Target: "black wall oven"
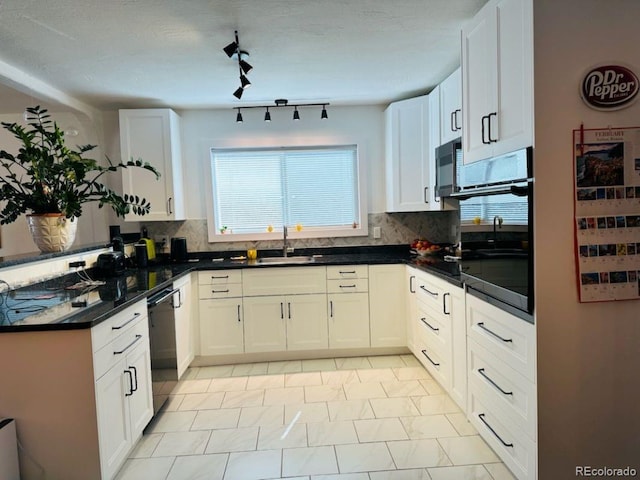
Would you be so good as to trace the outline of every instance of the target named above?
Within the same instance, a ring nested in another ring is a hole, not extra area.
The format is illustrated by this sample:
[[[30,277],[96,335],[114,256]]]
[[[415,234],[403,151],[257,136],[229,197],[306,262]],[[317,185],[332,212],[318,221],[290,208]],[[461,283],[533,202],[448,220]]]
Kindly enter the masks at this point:
[[[465,171],[468,167],[463,165],[458,176],[470,180],[482,178],[478,183],[463,185],[452,196],[458,199],[461,218],[461,243],[462,249],[461,276],[469,292],[533,324],[534,300],[533,264],[534,258],[533,225],[533,207],[534,185],[532,175],[532,149],[528,148],[504,159],[493,159],[484,165],[480,161],[472,164],[474,172]],[[504,170],[519,173],[509,181]],[[471,218],[482,218],[482,226],[475,226]],[[486,175],[477,175],[483,168]],[[502,167],[500,162],[510,162]]]

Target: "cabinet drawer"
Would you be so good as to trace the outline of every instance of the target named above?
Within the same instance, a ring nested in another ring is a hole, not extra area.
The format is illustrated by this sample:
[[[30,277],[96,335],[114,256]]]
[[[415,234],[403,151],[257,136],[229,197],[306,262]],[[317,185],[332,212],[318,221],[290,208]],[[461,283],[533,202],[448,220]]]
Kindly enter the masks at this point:
[[[430,306],[435,310],[444,313],[446,312],[446,303],[448,295],[447,292],[440,283],[434,280],[429,276],[423,274],[416,277],[415,281],[416,299]]]
[[[146,342],[148,345],[149,339],[148,318],[145,316],[138,318],[128,326],[127,330],[97,351],[93,354],[94,370],[94,379],[96,380],[104,374],[128,352],[138,345]]]
[[[232,297],[242,297],[242,284],[236,283],[230,283],[228,284],[214,284],[204,285],[200,284],[198,288],[199,295],[199,299],[225,298]]]
[[[450,388],[451,378],[451,357],[450,352],[443,348],[426,333],[423,329],[419,329],[416,334],[415,350],[415,354],[428,371],[433,377],[447,392]]]
[[[528,323],[498,308],[471,295],[466,295],[467,309],[467,325],[469,337],[488,350],[499,359],[511,367],[535,384],[535,327]]]
[[[242,282],[242,271],[238,269],[239,270],[229,270],[207,271],[198,272],[198,285],[214,285],[240,283]]]
[[[536,443],[496,410],[486,407],[492,403],[482,396],[471,391],[469,397],[469,418],[471,422],[483,438],[519,480],[536,480],[536,465],[537,451]]]
[[[355,279],[336,280],[338,279],[327,280],[327,293],[362,293],[368,291],[368,279],[364,278],[359,278]]]
[[[300,267],[283,267],[263,269],[246,269],[242,276],[243,296],[288,295],[322,293],[326,293],[326,267],[322,266],[302,266]]]
[[[341,279],[364,278],[368,278],[368,265],[344,265],[342,266],[327,266],[327,279]]]
[[[92,344],[92,349],[95,352],[107,344],[132,327],[133,323],[137,320],[147,315],[146,299],[131,306],[92,328],[91,330]]]
[[[495,357],[491,353],[470,338],[469,343],[469,388],[490,400],[490,404],[526,433],[532,439],[536,439],[537,419],[536,389],[533,383]]]
[[[421,332],[440,348],[442,351],[451,351],[451,331],[450,324],[437,316],[432,315],[429,310],[420,308],[418,304],[417,321],[416,331]]]

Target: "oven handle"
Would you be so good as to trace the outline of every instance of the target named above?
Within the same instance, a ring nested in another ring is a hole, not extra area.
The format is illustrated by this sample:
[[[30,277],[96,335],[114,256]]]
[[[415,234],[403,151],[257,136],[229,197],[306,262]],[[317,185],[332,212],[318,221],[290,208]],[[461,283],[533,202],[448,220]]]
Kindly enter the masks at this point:
[[[154,296],[148,298],[147,303],[147,307],[154,307],[171,297],[176,293],[179,292],[179,288],[175,288],[170,290],[166,289],[160,292]]]

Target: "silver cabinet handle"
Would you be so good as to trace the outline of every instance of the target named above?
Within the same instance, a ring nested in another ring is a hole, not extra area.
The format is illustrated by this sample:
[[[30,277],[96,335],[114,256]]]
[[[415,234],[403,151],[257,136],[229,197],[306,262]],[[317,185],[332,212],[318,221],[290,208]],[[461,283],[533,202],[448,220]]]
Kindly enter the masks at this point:
[[[132,374],[130,370],[124,370],[124,374],[128,374],[129,378],[129,393],[125,393],[125,397],[134,395],[133,394],[133,379]]]
[[[132,318],[131,318],[122,324],[118,326],[114,326],[113,325],[112,330],[118,330],[123,328],[130,323],[140,316],[140,313],[138,312],[134,314]]]
[[[438,297],[438,293],[437,292],[433,292],[427,289],[424,285],[420,285],[420,288],[424,291],[433,296],[437,298]]]
[[[119,355],[123,353],[133,346],[135,343],[139,341],[142,337],[142,335],[138,334],[135,337],[135,339],[123,349],[119,351],[114,351],[114,355]]]
[[[503,394],[506,395],[513,395],[513,392],[508,392],[504,390],[493,380],[485,373],[485,368],[481,368],[477,370],[480,375],[482,376],[491,384]]]
[[[182,302],[181,290],[178,289],[176,293],[178,294],[178,303],[179,304],[175,305],[172,300],[172,306],[174,309],[178,309],[182,307],[183,303]]]
[[[484,322],[480,322],[476,324],[479,326],[477,327],[479,327],[487,332],[493,336],[506,343],[511,343],[514,341],[511,339],[507,339],[499,335],[488,328],[484,326]]]
[[[438,333],[439,332],[439,328],[434,327],[426,321],[426,318],[422,317],[424,318],[420,318],[420,321],[426,325],[433,331]]]
[[[421,351],[426,358],[436,367],[439,367],[440,365],[440,363],[437,363],[432,360],[426,352],[427,351],[423,349]]]
[[[409,279],[409,289],[410,293],[416,293],[414,289],[413,288],[413,281],[415,278],[414,274],[413,276],[412,274]]]
[[[489,424],[485,419],[485,415],[486,414],[482,413],[477,415],[479,418],[485,425],[494,435],[505,447],[513,448],[514,447],[513,443],[506,443]]]

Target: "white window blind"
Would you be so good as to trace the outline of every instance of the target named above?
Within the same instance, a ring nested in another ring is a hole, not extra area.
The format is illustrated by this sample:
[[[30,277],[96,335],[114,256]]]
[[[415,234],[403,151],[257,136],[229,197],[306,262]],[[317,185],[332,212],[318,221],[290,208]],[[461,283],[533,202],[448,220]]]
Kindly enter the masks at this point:
[[[211,149],[215,228],[217,232],[226,227],[228,232],[235,234],[263,233],[270,225],[279,230],[284,225],[293,226],[299,224],[305,228],[330,228],[352,226],[354,222],[360,223],[360,207],[357,152],[356,145],[333,147],[293,148],[234,150]]]
[[[479,217],[483,223],[491,223],[496,215],[501,216],[505,224],[520,225],[524,225],[528,224],[528,205],[526,197],[520,197],[509,194],[496,195],[475,197],[460,202],[460,219],[462,223],[467,223],[472,222],[474,218]]]

